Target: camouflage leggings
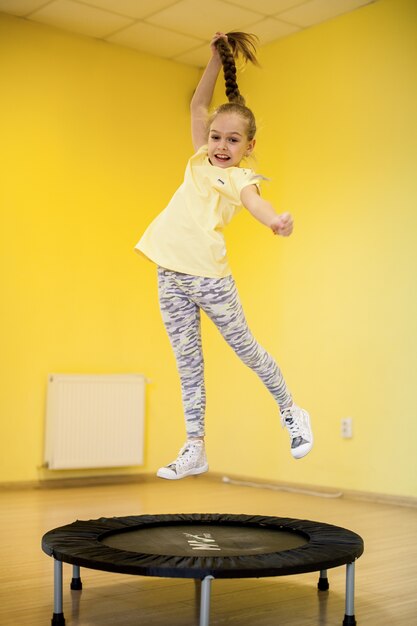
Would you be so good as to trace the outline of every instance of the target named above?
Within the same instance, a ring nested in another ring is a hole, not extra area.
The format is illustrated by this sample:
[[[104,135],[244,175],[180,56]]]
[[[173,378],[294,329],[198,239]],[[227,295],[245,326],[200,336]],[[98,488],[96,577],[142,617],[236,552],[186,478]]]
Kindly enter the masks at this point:
[[[163,320],[174,352],[180,377],[187,435],[193,437],[204,435],[205,402],[204,363],[202,348],[200,322],[200,309],[205,312],[240,359],[257,374],[275,399],[281,409],[291,404],[292,400],[280,370],[273,358],[259,345],[249,330],[232,275],[222,278],[199,277],[172,271],[159,267],[158,272],[159,301]]]

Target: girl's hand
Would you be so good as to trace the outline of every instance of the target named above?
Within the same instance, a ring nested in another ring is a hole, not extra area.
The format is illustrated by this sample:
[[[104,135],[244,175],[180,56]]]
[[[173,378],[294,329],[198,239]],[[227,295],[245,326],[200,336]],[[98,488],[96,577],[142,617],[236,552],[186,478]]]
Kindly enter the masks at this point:
[[[218,56],[218,51],[215,42],[220,39],[225,39],[223,40],[227,41],[227,35],[221,32],[216,32],[212,39],[210,43],[210,48],[213,56]]]
[[[277,216],[272,222],[270,226],[274,234],[284,236],[289,236],[293,231],[293,216],[287,212]]]

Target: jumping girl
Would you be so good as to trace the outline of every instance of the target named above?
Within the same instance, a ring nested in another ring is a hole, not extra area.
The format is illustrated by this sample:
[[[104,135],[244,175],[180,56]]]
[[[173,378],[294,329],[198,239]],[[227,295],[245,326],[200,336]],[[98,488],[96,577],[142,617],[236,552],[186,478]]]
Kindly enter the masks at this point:
[[[258,343],[249,330],[227,259],[223,229],[243,205],[253,216],[277,235],[288,236],[293,232],[293,219],[289,213],[277,214],[270,203],[260,197],[259,188],[262,178],[249,169],[240,167],[241,161],[252,153],[255,145],[256,122],[253,113],[246,106],[237,84],[235,59],[238,55],[256,64],[254,36],[243,33],[217,33],[211,41],[211,57],[194,94],[191,104],[192,136],[195,152],[188,163],[183,182],[165,209],[149,226],[135,248],[157,264],[159,297],[161,313],[175,356],[181,384],[187,439],[176,460],[157,470],[160,478],[177,479],[206,472],[208,468],[204,445],[205,425],[205,385],[200,323],[200,310],[205,312],[240,359],[259,376],[278,404],[282,423],[290,435],[292,456],[298,460],[312,449],[313,441],[308,412],[295,405],[277,363]],[[217,78],[223,66],[228,102],[217,108],[210,117],[208,112]]]

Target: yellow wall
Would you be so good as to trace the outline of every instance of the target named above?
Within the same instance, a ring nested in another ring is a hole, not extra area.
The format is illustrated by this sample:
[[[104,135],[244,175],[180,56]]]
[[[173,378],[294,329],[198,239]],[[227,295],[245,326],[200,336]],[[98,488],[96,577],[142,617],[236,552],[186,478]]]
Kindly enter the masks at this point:
[[[1,96],[0,101],[1,243],[2,291],[0,380],[1,392],[0,482],[34,480],[60,474],[38,471],[43,461],[44,415],[47,376],[49,372],[113,373],[142,372],[155,382],[148,389],[148,403],[146,470],[173,452],[163,435],[166,422],[170,419],[177,384],[174,368],[166,373],[161,352],[169,350],[158,312],[154,268],[135,254],[132,249],[151,217],[157,214],[183,176],[183,165],[192,149],[189,137],[189,101],[198,77],[198,70],[90,39],[74,36],[51,28],[0,15]]]
[[[294,212],[296,228],[292,239],[276,241],[244,215],[229,236],[235,272],[249,321],[256,336],[277,357],[297,401],[311,411],[317,443],[308,458],[295,463],[288,455],[286,438],[275,425],[273,402],[248,372],[234,377],[231,390],[221,367],[210,378],[218,393],[212,401],[210,459],[218,471],[231,472],[230,454],[234,473],[255,477],[402,495],[417,496],[417,402],[416,395],[417,341],[416,273],[417,265],[417,4],[411,0],[383,0],[266,47],[261,52],[262,70],[246,72],[242,84],[259,122],[256,168],[273,180],[264,186],[264,194],[281,208]],[[340,418],[353,417],[354,437],[350,440],[340,439]],[[209,339],[210,365],[215,369],[220,347]],[[231,356],[224,354],[224,370],[235,372]],[[233,435],[237,443],[228,443]]]
[[[264,195],[295,214],[296,232],[287,240],[275,238],[243,212],[227,232],[231,261],[250,325],[258,339],[277,357],[297,401],[312,411],[317,445],[309,457],[297,463],[290,458],[286,433],[279,428],[275,404],[256,377],[238,361],[208,322],[203,320],[208,394],[207,441],[211,470],[266,479],[417,497],[415,450],[417,409],[414,393],[416,358],[415,234],[416,230],[416,9],[413,0],[383,0],[266,47],[261,51],[262,70],[248,68],[240,83],[259,119],[256,169],[273,179],[264,185]],[[0,481],[34,480],[51,474],[41,470],[46,379],[48,372],[143,372],[154,382],[148,387],[146,464],[128,471],[151,471],[174,456],[183,437],[179,390],[173,358],[159,318],[153,267],[133,255],[132,248],[143,228],[168,199],[181,177],[189,151],[188,104],[198,73],[194,69],[4,16],[0,18],[3,94],[0,103],[2,146],[0,153],[2,214],[1,247],[5,306],[2,322],[1,400]],[[340,439],[340,419],[354,417],[354,439]]]

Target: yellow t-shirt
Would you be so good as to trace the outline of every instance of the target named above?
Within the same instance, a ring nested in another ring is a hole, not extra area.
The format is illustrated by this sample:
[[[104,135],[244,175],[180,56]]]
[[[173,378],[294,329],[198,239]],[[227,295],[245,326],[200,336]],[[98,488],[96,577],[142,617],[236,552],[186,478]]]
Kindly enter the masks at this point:
[[[164,268],[188,274],[209,277],[223,277],[231,274],[227,258],[223,229],[242,207],[240,193],[245,186],[259,183],[263,177],[257,175],[250,169],[236,167],[222,168],[210,164],[207,154],[207,146],[202,146],[191,158],[187,165],[183,183],[175,193],[167,206],[151,223],[134,249],[144,254],[152,261]]]

